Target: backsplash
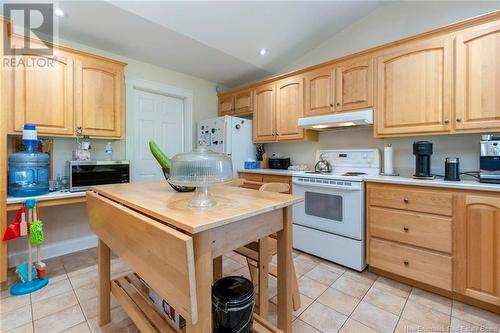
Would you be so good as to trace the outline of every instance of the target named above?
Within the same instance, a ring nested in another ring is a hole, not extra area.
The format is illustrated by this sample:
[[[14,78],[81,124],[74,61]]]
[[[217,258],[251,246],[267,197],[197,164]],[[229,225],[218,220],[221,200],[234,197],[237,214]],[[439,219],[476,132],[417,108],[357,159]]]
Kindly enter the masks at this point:
[[[72,160],[72,151],[77,147],[76,138],[53,138],[54,142],[53,153],[53,178],[55,179],[58,174],[62,176],[67,175],[66,162]],[[105,153],[104,153],[107,142],[112,142],[113,152],[113,160],[120,160],[125,159],[125,141],[117,141],[98,139],[91,139],[91,158],[94,160],[105,160]],[[9,148],[9,153],[11,153],[12,145],[12,137],[9,136],[8,146]]]
[[[445,157],[460,157],[460,171],[479,171],[479,148],[480,134],[466,134],[431,136],[408,137],[377,139],[373,138],[373,127],[360,127],[347,129],[325,131],[320,133],[318,142],[282,143],[266,145],[266,151],[271,154],[275,152],[290,157],[292,164],[304,164],[313,165],[316,157],[316,150],[321,149],[343,149],[378,148],[381,152],[381,160],[383,160],[382,152],[385,145],[392,144],[394,151],[394,163],[396,171],[403,176],[409,176],[413,174],[415,167],[415,159],[412,153],[412,145],[414,141],[424,140],[432,142],[434,152],[432,156],[431,165],[432,172],[438,174],[444,174],[444,163]]]

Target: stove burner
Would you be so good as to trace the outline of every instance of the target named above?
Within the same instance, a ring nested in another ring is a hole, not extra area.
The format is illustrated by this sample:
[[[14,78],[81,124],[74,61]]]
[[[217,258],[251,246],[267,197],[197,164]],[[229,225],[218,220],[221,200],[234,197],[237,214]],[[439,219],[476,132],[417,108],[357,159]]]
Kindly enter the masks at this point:
[[[342,175],[343,176],[355,176],[366,175],[366,173],[362,172],[347,172]]]
[[[327,174],[332,174],[332,172],[328,172],[312,171],[307,171],[304,173],[309,174],[325,174],[329,175]]]

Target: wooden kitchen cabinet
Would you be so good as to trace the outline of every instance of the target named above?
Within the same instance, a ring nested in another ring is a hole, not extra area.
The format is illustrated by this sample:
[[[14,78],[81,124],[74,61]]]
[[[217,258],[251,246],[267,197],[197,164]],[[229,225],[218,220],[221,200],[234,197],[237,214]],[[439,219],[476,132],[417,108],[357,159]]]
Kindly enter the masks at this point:
[[[124,77],[123,66],[119,64],[115,64],[102,60],[84,57],[80,57],[76,62],[75,81],[75,90],[76,126],[81,128],[84,135],[89,135],[93,137],[122,138],[122,133],[124,114],[123,99]]]
[[[330,67],[324,67],[304,73],[305,87],[305,115],[310,116],[319,115],[334,112],[334,80],[335,70]]]
[[[251,114],[253,111],[253,107],[254,91],[252,90],[246,90],[248,91],[241,92],[235,95],[234,98],[234,115]]]
[[[335,67],[335,87],[336,91],[335,96],[335,111],[338,112],[349,111],[366,108],[369,108],[373,106],[373,91],[374,87],[373,66],[373,60],[371,57],[365,59],[346,62]]]
[[[300,139],[304,138],[304,129],[298,126],[298,119],[304,117],[304,104],[303,97],[304,93],[303,86],[303,79],[301,76],[297,76],[283,80],[278,82],[276,88],[276,100],[277,104],[276,109],[276,132],[278,141],[282,141]]]
[[[230,115],[232,115],[234,111],[234,96],[230,95],[232,96],[225,96],[223,97],[219,96],[218,103],[218,112],[219,116]]]
[[[36,125],[38,133],[42,135],[72,135],[74,131],[73,80],[74,61],[70,54],[60,50],[54,49],[54,54],[50,56],[24,55],[25,62],[29,62],[28,58],[35,59],[41,63],[47,63],[45,67],[33,67],[17,66],[14,72],[14,101],[10,133],[22,133],[24,123],[32,123]]]
[[[245,172],[240,172],[239,175],[240,178],[245,179],[245,183],[241,187],[258,190],[263,184],[268,183],[285,183],[289,185],[291,189],[286,193],[291,193],[292,181],[291,176],[275,175],[265,173],[259,174],[261,173]]]
[[[458,293],[481,301],[500,306],[500,200],[498,196],[488,195],[477,193],[465,193],[458,196],[456,211],[456,228],[455,235],[456,247],[454,275],[455,273],[454,290]]]
[[[19,55],[26,59],[25,63],[48,64],[44,66],[17,66],[14,71],[12,82],[13,99],[12,106],[8,111],[9,117],[8,134],[21,134],[24,123],[32,123],[36,125],[38,133],[42,135],[75,137],[78,127],[82,128],[83,134],[96,138],[105,138],[118,139],[122,138],[124,123],[124,71],[125,63],[82,52],[61,46],[54,45],[52,55],[46,56],[27,54]],[[11,38],[13,45],[24,43],[24,38],[13,34]],[[30,44],[41,44],[35,40],[30,40]]]
[[[304,112],[303,101],[303,80],[302,76],[298,76],[279,81],[275,83],[260,86],[255,89],[255,103],[253,117],[253,143],[264,143],[282,141],[287,141],[318,140],[317,132],[302,129],[298,125],[298,119],[302,117]]]
[[[254,107],[254,89],[250,90],[246,90],[233,94],[222,94],[218,96],[218,116],[233,115],[235,116],[252,114]]]
[[[253,142],[256,143],[271,142],[276,141],[276,125],[275,127],[276,119],[276,100],[275,102],[276,94],[276,85],[273,83],[257,87],[255,91],[255,106],[253,118]]]
[[[455,91],[456,101],[454,125],[457,131],[468,130],[500,130],[500,22],[497,21],[467,29],[458,33],[455,39],[456,67]]]
[[[367,182],[366,189],[367,260],[371,271],[425,289],[496,312],[500,314],[500,193],[425,186],[390,184]]]
[[[452,103],[453,50],[451,37],[420,41],[405,45],[397,46],[388,50],[376,59],[377,73],[376,131],[377,136],[404,135],[450,132],[450,122]]]
[[[452,234],[453,226],[452,213],[453,196],[452,191],[425,187],[367,183],[367,204],[367,254],[370,270],[388,272],[416,282],[436,287],[451,293],[452,287]]]

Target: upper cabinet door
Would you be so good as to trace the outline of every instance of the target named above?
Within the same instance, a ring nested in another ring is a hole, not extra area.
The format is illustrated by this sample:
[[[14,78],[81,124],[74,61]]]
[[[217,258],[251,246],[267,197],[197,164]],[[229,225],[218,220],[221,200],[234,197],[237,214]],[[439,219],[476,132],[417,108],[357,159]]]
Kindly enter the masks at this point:
[[[377,84],[376,135],[398,135],[446,132],[450,131],[450,122],[452,99],[453,55],[452,40],[448,38],[417,42],[404,46],[398,46],[391,49],[395,53],[388,53],[377,58]]]
[[[234,96],[228,96],[224,97],[220,96],[218,100],[219,108],[218,106],[219,112],[219,116],[229,115],[233,114],[234,108]]]
[[[235,115],[242,114],[248,114],[253,112],[253,97],[254,91],[252,90],[251,90],[239,93],[234,96],[234,113]]]
[[[124,78],[123,66],[95,59],[81,57],[76,62],[75,82],[77,127],[82,127],[83,134],[98,137],[121,138],[122,134],[124,110],[123,109],[123,82]]]
[[[49,57],[33,55],[25,55],[32,59],[38,59],[37,63],[44,63],[48,66],[36,67],[30,67],[20,66],[16,68],[14,75],[14,96],[13,131],[21,132],[25,123],[32,123],[36,125],[38,133],[44,135],[72,135],[74,131],[73,86],[73,59],[63,52],[54,48],[54,55]]]
[[[336,82],[335,86],[336,90],[336,97],[335,110],[339,112],[367,108],[373,106],[373,60],[370,58],[359,61],[340,64],[336,69]]]
[[[454,282],[454,291],[479,300],[499,306],[500,301],[500,202],[497,197],[493,196],[470,194],[464,194],[459,196],[457,203],[455,235],[456,243],[455,249]]]
[[[456,51],[456,108],[455,126],[456,130],[489,129],[500,129],[500,24],[498,21],[468,29],[458,34],[455,41]]]
[[[276,88],[276,99],[277,103],[276,114],[276,132],[278,140],[291,140],[302,139],[304,136],[304,129],[298,127],[298,119],[304,117],[303,83],[303,79],[301,76],[297,76],[279,81]]]
[[[276,141],[275,120],[276,116],[275,112],[276,108],[275,95],[275,83],[257,87],[255,91],[255,105],[253,119],[253,140],[255,143],[270,142]]]
[[[305,115],[312,116],[334,112],[334,107],[333,103],[334,97],[334,87],[333,89],[334,81],[333,79],[334,75],[334,70],[330,67],[325,67],[308,72],[304,74],[305,84]]]

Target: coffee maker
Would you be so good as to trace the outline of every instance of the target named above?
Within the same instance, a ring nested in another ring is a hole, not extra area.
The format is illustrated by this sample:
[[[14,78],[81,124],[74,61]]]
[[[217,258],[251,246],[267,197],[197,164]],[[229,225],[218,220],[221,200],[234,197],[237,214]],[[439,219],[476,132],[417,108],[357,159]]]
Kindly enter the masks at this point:
[[[500,137],[495,136],[491,135],[483,135],[480,142],[480,167],[479,182],[485,183],[489,183],[500,184]]]
[[[431,172],[431,168],[430,164],[431,160],[431,156],[433,152],[433,144],[428,141],[418,141],[413,143],[413,153],[415,156],[415,161],[416,161],[414,178],[425,179],[432,179],[434,178]]]

